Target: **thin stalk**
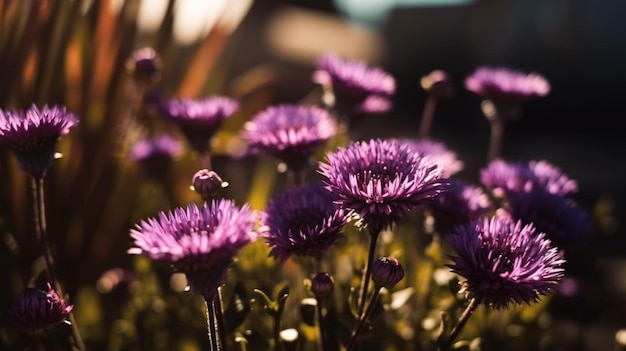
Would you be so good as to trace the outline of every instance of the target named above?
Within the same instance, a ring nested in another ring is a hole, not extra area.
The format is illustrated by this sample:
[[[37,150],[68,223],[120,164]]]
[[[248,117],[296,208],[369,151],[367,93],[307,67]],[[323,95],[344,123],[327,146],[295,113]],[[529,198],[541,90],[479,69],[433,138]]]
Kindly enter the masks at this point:
[[[504,136],[504,122],[501,118],[495,117],[491,122],[491,129],[489,147],[487,158],[487,162],[489,162],[501,156],[501,152],[502,144]]]
[[[217,324],[216,320],[214,303],[215,299],[205,297],[204,299],[207,312],[207,334],[209,341],[210,351],[221,351],[221,344],[219,340],[219,335],[217,329]]]
[[[228,350],[227,349],[225,333],[225,321],[223,312],[222,293],[221,288],[218,288],[217,294],[214,298],[214,305],[216,321],[219,340],[221,341],[222,349],[224,351]]]
[[[363,312],[367,299],[368,290],[369,286],[369,282],[371,275],[371,266],[374,259],[376,249],[377,239],[380,233],[377,229],[371,233],[370,238],[370,244],[369,248],[368,257],[366,264],[362,281],[359,302],[358,315],[361,316]]]
[[[418,136],[419,139],[424,139],[429,137],[432,125],[434,118],[434,114],[437,103],[437,98],[433,94],[429,94],[425,102],[419,129]]]
[[[32,177],[31,180],[34,202],[34,206],[35,226],[36,234],[42,245],[42,249],[46,265],[46,271],[49,279],[52,285],[59,296],[64,297],[60,284],[56,277],[52,255],[50,248],[47,231],[47,225],[45,208],[44,177]],[[81,351],[85,350],[83,342],[75,320],[73,312],[70,312],[68,318],[70,322],[73,341],[77,349]]]
[[[319,332],[320,336],[319,340],[319,344],[318,346],[320,351],[322,351],[327,350],[328,340],[323,313],[322,304],[322,300],[318,298],[317,301],[317,315]]]
[[[380,295],[380,288],[376,288],[373,294],[365,311],[359,318],[352,332],[350,341],[348,346],[347,351],[353,351],[357,345],[357,341],[361,332],[362,328],[364,327],[365,323],[371,314],[378,299]]]
[[[274,342],[274,346],[273,350],[276,351],[280,351],[282,350],[281,346],[280,337],[280,314],[278,314],[274,316],[273,334]]]
[[[472,297],[456,325],[452,330],[447,340],[443,346],[438,351],[447,351],[452,344],[456,339],[467,322],[480,303],[480,298]]]

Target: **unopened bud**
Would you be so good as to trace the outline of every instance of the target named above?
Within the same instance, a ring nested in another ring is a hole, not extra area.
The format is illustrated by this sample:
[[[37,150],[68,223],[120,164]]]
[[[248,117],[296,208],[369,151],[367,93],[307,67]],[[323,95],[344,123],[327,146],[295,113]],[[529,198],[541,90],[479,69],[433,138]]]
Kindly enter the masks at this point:
[[[201,170],[197,171],[193,177],[192,184],[193,190],[197,193],[206,201],[210,199],[215,198],[222,189],[229,185],[228,183],[223,181],[222,179],[216,172],[207,170],[206,168]]]
[[[436,70],[421,78],[421,85],[424,90],[430,93],[438,98],[442,98],[451,97],[454,93],[454,88],[448,74],[444,71],[440,70]]]
[[[399,281],[403,279],[404,275],[404,269],[395,258],[382,257],[373,262],[372,269],[372,279],[377,287],[391,288],[396,285]]]
[[[147,47],[134,51],[129,60],[127,66],[130,73],[133,74],[134,78],[140,81],[154,81],[158,80],[161,69],[161,60],[157,53],[151,48]]]
[[[312,279],[311,286],[311,290],[316,298],[321,300],[330,297],[334,289],[334,281],[332,277],[329,273],[323,272],[318,274]]]

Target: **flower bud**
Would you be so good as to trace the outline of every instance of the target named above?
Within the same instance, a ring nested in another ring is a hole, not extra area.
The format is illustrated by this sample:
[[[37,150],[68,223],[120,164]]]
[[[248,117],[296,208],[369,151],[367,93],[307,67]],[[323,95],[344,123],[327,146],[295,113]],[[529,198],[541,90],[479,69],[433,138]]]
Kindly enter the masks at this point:
[[[421,85],[424,90],[432,94],[438,98],[442,98],[451,97],[454,93],[454,88],[450,79],[449,75],[445,71],[439,70],[435,70],[430,73],[422,77],[421,81]]]
[[[18,297],[17,301],[10,310],[9,314],[9,318],[13,326],[21,330],[36,334],[42,333],[48,328],[62,322],[69,323],[67,319],[74,306],[67,304],[51,287],[48,283],[48,289],[44,290],[33,288],[28,288]]]
[[[332,277],[329,273],[323,272],[316,275],[313,279],[311,285],[311,290],[316,298],[321,300],[330,297],[334,289],[334,281]]]
[[[382,257],[373,262],[372,269],[372,279],[377,287],[391,288],[397,284],[404,276],[404,269],[395,258]]]
[[[158,80],[161,69],[161,60],[157,53],[151,48],[147,47],[134,51],[129,60],[127,66],[127,68],[134,78],[140,81],[154,81]]]
[[[210,199],[215,197],[219,192],[222,189],[228,185],[228,183],[223,181],[222,179],[216,172],[207,170],[206,168],[201,170],[197,171],[193,177],[192,184],[193,190],[197,193],[206,201]]]

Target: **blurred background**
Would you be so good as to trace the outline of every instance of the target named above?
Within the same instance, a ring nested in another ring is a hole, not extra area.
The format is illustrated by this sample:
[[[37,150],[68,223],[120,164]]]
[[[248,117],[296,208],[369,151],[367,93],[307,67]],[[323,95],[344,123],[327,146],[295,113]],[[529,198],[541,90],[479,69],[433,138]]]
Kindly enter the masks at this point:
[[[480,98],[463,88],[463,80],[479,65],[505,66],[516,70],[541,72],[551,83],[551,94],[524,105],[521,118],[512,122],[506,131],[503,155],[508,159],[545,159],[579,182],[578,201],[596,220],[596,238],[571,261],[569,272],[580,280],[582,295],[560,306],[558,323],[554,323],[553,337],[573,341],[559,350],[612,350],[626,323],[626,245],[624,223],[626,195],[626,143],[622,126],[626,111],[623,96],[626,84],[626,2],[618,0],[310,0],[294,1],[272,0],[135,0],[84,1],[0,0],[0,108],[24,108],[33,103],[63,104],[81,117],[81,125],[58,146],[65,156],[47,177],[49,226],[60,273],[70,295],[89,300],[103,291],[101,277],[110,270],[135,265],[125,252],[129,244],[128,228],[140,218],[197,199],[188,187],[198,163],[189,153],[178,161],[165,185],[141,181],[133,164],[120,159],[114,145],[135,88],[125,66],[133,50],[152,46],[162,58],[164,70],[153,90],[166,96],[195,97],[219,93],[240,99],[243,108],[217,135],[215,145],[215,167],[230,184],[228,196],[260,208],[274,185],[273,170],[246,156],[238,134],[243,123],[266,105],[283,102],[319,102],[319,88],[310,80],[318,56],[328,51],[381,66],[395,77],[398,88],[392,112],[363,120],[356,132],[360,138],[400,136],[416,136],[426,95],[419,84],[421,77],[438,68],[449,72],[457,89],[454,97],[439,103],[431,136],[444,141],[465,162],[464,177],[474,181],[485,164],[489,126],[480,109]],[[0,150],[0,227],[4,240],[0,260],[2,281],[18,281],[36,269],[29,263],[37,257],[37,249],[27,245],[33,236],[28,182],[7,150]],[[24,283],[2,288],[0,307],[5,311]],[[89,319],[95,311],[84,311],[78,315],[86,326],[103,323]],[[93,338],[106,338],[105,331],[90,330]]]

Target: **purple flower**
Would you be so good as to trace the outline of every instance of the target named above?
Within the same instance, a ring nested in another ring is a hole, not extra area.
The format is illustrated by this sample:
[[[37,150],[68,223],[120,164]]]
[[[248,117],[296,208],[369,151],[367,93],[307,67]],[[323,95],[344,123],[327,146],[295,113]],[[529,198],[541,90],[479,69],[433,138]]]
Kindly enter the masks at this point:
[[[219,96],[206,97],[208,98],[194,99],[185,98],[181,99],[173,99],[163,103],[162,109],[165,116],[176,124],[187,138],[190,144],[198,153],[202,154],[210,150],[210,141],[222,124],[223,121],[235,113],[239,108],[239,103],[235,100],[230,98]]]
[[[161,212],[158,218],[150,218],[143,220],[130,231],[130,235],[134,240],[135,247],[128,250],[128,254],[142,254],[154,260],[168,263],[176,270],[186,274],[191,290],[207,298],[212,298],[223,281],[225,273],[235,254],[243,247],[257,238],[258,234],[254,229],[256,215],[247,204],[238,209],[233,200],[214,200],[199,208],[194,202],[185,209],[177,208],[167,213]]]
[[[156,178],[161,178],[166,175],[174,159],[182,154],[183,147],[179,141],[171,135],[165,134],[161,134],[143,139],[135,143],[132,147],[130,153],[130,158],[139,164],[145,170],[147,174]]]
[[[330,274],[326,272],[322,272],[317,274],[311,281],[311,290],[316,298],[319,300],[322,300],[330,297],[334,289],[334,279]]]
[[[577,192],[578,187],[576,182],[561,172],[562,171],[545,160],[537,161],[533,160],[527,163],[519,162],[509,162],[499,159],[490,162],[487,168],[482,169],[480,173],[480,180],[486,187],[492,190],[498,195],[509,192],[529,192],[536,189],[542,189],[550,193],[560,195],[568,195]]]
[[[515,71],[505,68],[479,67],[476,71],[466,78],[465,83],[466,88],[480,96],[493,102],[496,106],[501,105],[513,106],[521,104],[530,98],[546,96],[550,90],[550,85],[544,77],[536,73],[526,73]]]
[[[200,195],[205,201],[209,201],[212,198],[216,197],[222,189],[229,185],[228,183],[222,180],[222,178],[214,171],[210,171],[206,169],[203,169],[196,172],[193,177],[192,182],[192,186],[194,191]]]
[[[267,108],[256,115],[248,122],[244,126],[243,138],[247,140],[252,151],[265,153],[273,156],[286,163],[288,167],[298,169],[308,164],[310,158],[317,148],[337,133],[336,123],[326,110],[312,106],[290,105],[285,104]]]
[[[145,47],[134,51],[128,61],[127,66],[128,70],[132,73],[135,79],[142,81],[149,81],[155,79],[157,74],[160,73],[162,67],[161,60],[159,56],[153,48]]]
[[[12,325],[21,330],[36,334],[42,333],[47,329],[59,323],[63,322],[69,324],[68,317],[73,308],[73,305],[67,305],[65,301],[48,285],[48,289],[44,290],[33,288],[26,288],[18,297],[16,302],[11,308],[9,312],[9,318]]]
[[[587,242],[593,235],[593,225],[587,213],[570,200],[558,194],[553,194],[542,189],[538,189],[530,192],[507,192],[508,210],[512,217],[520,220],[524,223],[531,223],[557,246],[567,252]]]
[[[325,177],[324,182],[326,186],[336,197],[336,203],[347,211],[357,214],[360,218],[360,223],[369,227],[370,233],[375,234],[390,226],[416,206],[432,199],[444,191],[447,185],[447,180],[441,178],[441,170],[431,157],[419,155],[409,146],[396,140],[373,139],[368,141],[351,142],[346,148],[340,148],[334,152],[327,154],[328,163],[320,163],[319,172]]]
[[[54,160],[55,148],[60,137],[67,135],[71,129],[79,123],[77,116],[69,112],[62,106],[49,107],[46,105],[41,109],[33,105],[25,111],[10,110],[4,111],[0,109],[0,144],[4,144],[16,154],[20,167],[35,178],[42,178]]]
[[[468,184],[457,178],[449,178],[450,183],[447,190],[432,200],[425,204],[426,211],[427,209],[435,219],[435,223],[441,231],[447,232],[457,225],[467,223],[484,215],[491,210],[491,204],[489,198],[481,188]]]
[[[270,255],[285,261],[290,255],[309,256],[319,260],[337,239],[343,237],[341,231],[347,220],[345,212],[333,203],[333,195],[317,182],[289,189],[272,197],[262,215],[262,222],[265,227],[264,236],[268,245],[271,249]]]
[[[369,67],[365,62],[358,60],[344,60],[332,53],[326,53],[320,57],[317,63],[317,70],[312,77],[314,81],[333,93],[333,104],[340,114],[351,116],[380,113],[384,113],[391,109],[391,102],[390,97],[395,94],[396,86],[393,76],[379,68]]]
[[[454,264],[448,265],[452,270],[466,279],[467,289],[472,296],[477,298],[488,306],[498,309],[506,308],[512,302],[519,304],[537,302],[540,296],[551,292],[557,285],[564,273],[562,266],[565,261],[559,257],[558,249],[546,238],[544,233],[537,233],[531,223],[523,226],[521,221],[517,221],[507,216],[502,217],[482,218],[463,226],[458,226],[454,233],[445,237],[457,256],[450,256]]]
[[[464,166],[463,162],[458,159],[456,153],[448,149],[445,144],[437,141],[425,139],[426,140],[400,139],[400,141],[406,143],[419,153],[422,155],[428,155],[437,163],[442,170],[442,177],[449,177],[461,171]]]
[[[403,279],[404,275],[404,269],[400,264],[397,259],[393,258],[385,257],[381,257],[372,263],[372,279],[377,287],[393,288],[399,281]]]

